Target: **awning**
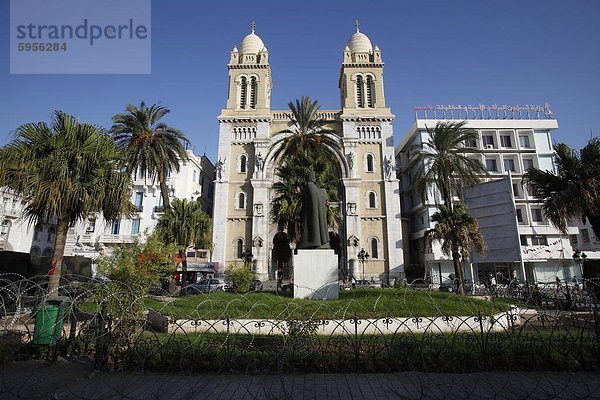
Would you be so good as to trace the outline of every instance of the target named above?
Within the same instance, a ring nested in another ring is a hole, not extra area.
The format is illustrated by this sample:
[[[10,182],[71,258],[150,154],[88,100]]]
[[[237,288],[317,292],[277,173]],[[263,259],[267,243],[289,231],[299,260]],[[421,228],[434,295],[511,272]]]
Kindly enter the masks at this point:
[[[215,273],[215,267],[214,263],[188,263],[187,267],[187,271],[190,272]],[[182,267],[181,264],[177,266],[177,271],[182,271]]]

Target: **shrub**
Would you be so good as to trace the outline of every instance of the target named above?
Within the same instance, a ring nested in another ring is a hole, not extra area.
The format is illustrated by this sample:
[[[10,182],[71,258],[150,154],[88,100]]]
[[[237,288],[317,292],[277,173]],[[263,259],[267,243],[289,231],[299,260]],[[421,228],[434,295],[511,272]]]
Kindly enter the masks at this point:
[[[101,274],[128,287],[132,290],[143,295],[150,286],[159,283],[161,278],[174,273],[175,269],[175,255],[178,249],[173,245],[164,245],[157,235],[154,234],[147,237],[144,243],[136,242],[132,244],[120,246],[116,248],[112,256],[99,258],[99,270]]]
[[[233,289],[237,292],[244,293],[249,291],[251,283],[255,278],[255,273],[249,267],[245,265],[237,266],[233,264],[230,264],[225,271],[229,281],[233,284]]]
[[[100,274],[110,279],[99,294],[105,298],[100,300],[109,300],[109,304],[117,302],[120,307],[124,304],[132,305],[137,303],[139,309],[126,311],[136,313],[144,308],[140,300],[146,295],[150,286],[159,284],[161,278],[172,275],[175,271],[175,255],[177,250],[175,245],[164,245],[157,235],[153,234],[146,238],[144,243],[136,242],[132,244],[117,247],[111,256],[101,257],[98,262]],[[113,306],[112,313],[116,311]]]

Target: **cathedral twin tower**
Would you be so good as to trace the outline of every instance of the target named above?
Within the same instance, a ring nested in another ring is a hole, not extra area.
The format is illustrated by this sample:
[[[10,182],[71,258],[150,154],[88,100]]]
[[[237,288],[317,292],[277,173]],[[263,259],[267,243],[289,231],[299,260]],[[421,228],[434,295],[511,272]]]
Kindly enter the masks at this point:
[[[333,129],[340,138],[343,150],[333,162],[340,179],[340,203],[342,222],[332,236],[337,238],[335,247],[342,272],[363,279],[363,270],[358,268],[357,255],[362,248],[370,253],[370,260],[365,266],[364,277],[387,280],[404,274],[403,249],[398,184],[394,171],[393,121],[394,116],[385,104],[383,77],[383,63],[380,49],[372,44],[368,37],[357,28],[356,32],[351,36],[343,50],[343,61],[339,79],[341,110],[323,110],[319,112],[328,122],[327,127]],[[277,178],[274,171],[282,160],[268,158],[269,150],[281,131],[289,128],[291,113],[287,110],[272,110],[270,104],[272,85],[268,49],[253,29],[230,54],[228,94],[226,107],[218,118],[220,124],[219,143],[214,205],[213,260],[224,266],[241,261],[242,254],[247,248],[252,252],[255,269],[260,280],[275,279],[276,271],[288,268],[292,260],[289,256],[291,246],[286,233],[279,231],[277,225],[271,221],[270,214],[274,193],[272,187]]]

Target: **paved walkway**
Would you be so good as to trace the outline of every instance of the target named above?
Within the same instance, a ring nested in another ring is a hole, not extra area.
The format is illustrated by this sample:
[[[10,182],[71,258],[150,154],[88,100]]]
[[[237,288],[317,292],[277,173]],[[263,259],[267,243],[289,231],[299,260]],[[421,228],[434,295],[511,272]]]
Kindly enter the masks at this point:
[[[15,399],[167,399],[171,400],[182,399],[297,399],[301,400],[320,399],[514,399],[600,399],[600,374],[594,373],[516,372],[502,373],[446,374],[408,373],[384,374],[350,374],[267,375],[262,376],[205,374],[192,376],[133,373],[93,373],[89,362],[83,363],[60,361],[56,364],[34,361],[0,366],[0,398],[4,400]]]

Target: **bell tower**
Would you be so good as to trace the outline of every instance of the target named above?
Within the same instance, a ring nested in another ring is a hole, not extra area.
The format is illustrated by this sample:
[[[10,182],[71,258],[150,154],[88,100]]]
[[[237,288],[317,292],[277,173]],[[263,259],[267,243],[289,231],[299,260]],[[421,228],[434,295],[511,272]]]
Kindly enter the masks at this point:
[[[264,114],[270,110],[270,101],[272,84],[268,50],[261,39],[255,32],[255,25],[252,21],[251,28],[251,33],[242,40],[240,48],[234,47],[230,54],[230,60],[228,64],[229,77],[228,94],[226,110],[234,110],[243,114]]]
[[[268,50],[260,37],[255,33],[256,27],[252,21],[251,32],[231,51],[228,65],[228,89],[226,105],[219,116],[219,142],[214,201],[216,205],[213,222],[213,259],[225,265],[238,262],[245,251],[253,253],[253,264],[260,279],[267,278],[268,266],[268,246],[264,244],[268,238],[268,213],[262,210],[267,207],[269,183],[263,177],[263,161],[269,149],[270,126],[272,118],[270,106],[272,84]]]
[[[381,57],[381,52],[378,46],[372,46],[370,39],[360,31],[358,21],[356,21],[356,31],[349,39],[343,51],[343,63],[340,71],[339,86],[343,113],[369,112],[386,107],[385,102],[383,78],[383,70],[384,64]]]

